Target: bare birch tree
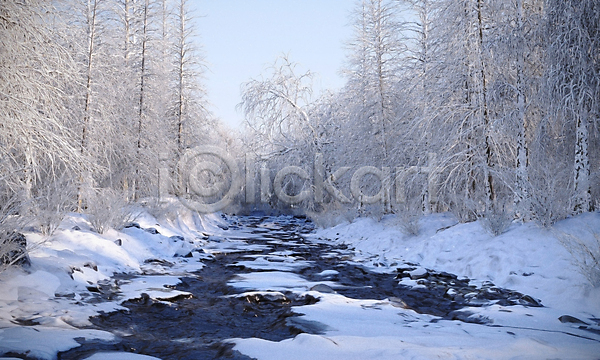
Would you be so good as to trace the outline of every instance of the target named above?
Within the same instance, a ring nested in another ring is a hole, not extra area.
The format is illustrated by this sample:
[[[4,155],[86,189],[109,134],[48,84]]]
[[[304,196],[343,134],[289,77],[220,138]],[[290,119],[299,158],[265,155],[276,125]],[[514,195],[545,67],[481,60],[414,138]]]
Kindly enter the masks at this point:
[[[239,106],[245,114],[247,127],[255,137],[254,149],[262,148],[264,157],[271,157],[299,150],[306,140],[312,150],[308,153],[319,151],[322,147],[318,125],[309,115],[312,95],[312,73],[308,71],[298,75],[296,71],[297,64],[293,63],[284,55],[276,61],[269,71],[269,79],[252,80],[242,85],[242,101]]]

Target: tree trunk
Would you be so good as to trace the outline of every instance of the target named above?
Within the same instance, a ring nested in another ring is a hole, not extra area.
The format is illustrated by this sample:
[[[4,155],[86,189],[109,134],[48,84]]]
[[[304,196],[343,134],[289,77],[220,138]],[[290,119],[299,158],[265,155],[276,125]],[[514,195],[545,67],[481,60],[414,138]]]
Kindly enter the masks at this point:
[[[82,134],[80,148],[81,154],[84,155],[87,147],[87,140],[89,129],[89,123],[91,118],[92,80],[94,49],[96,30],[97,4],[97,0],[88,0],[87,7],[87,25],[88,41],[86,75],[86,88],[84,110],[84,116],[82,124]],[[80,174],[79,184],[77,198],[77,211],[81,213],[82,209],[84,180],[85,176],[84,174]]]
[[[185,0],[180,0],[179,19],[180,31],[178,59],[178,93],[177,116],[177,148],[179,157],[183,152],[184,147],[183,136],[183,127],[184,105],[184,75],[185,53],[185,38],[186,34],[185,9]]]
[[[130,24],[131,18],[130,20],[131,4],[132,0],[124,0],[124,57],[126,65],[129,63],[130,51],[130,37],[131,35]]]
[[[477,0],[478,43],[478,53],[480,70],[480,90],[479,111],[482,117],[483,123],[483,132],[485,160],[484,170],[485,192],[485,212],[490,211],[494,203],[495,196],[492,171],[494,166],[493,159],[493,150],[490,137],[490,128],[491,126],[489,116],[487,94],[487,79],[485,71],[485,63],[483,49],[484,44],[483,25],[483,0]]]
[[[140,85],[139,108],[138,126],[137,149],[137,157],[136,178],[133,187],[133,199],[137,200],[139,196],[139,189],[141,181],[140,166],[142,161],[141,156],[144,113],[145,96],[146,64],[147,51],[148,31],[148,22],[149,0],[145,0],[145,3],[143,15],[143,25],[141,57],[140,74]]]
[[[576,137],[575,150],[574,173],[574,181],[575,201],[573,210],[575,214],[592,211],[592,207],[590,187],[590,167],[588,147],[589,143],[588,122],[588,115],[586,109],[580,108],[581,113],[577,115],[576,124]]]
[[[523,0],[517,0],[517,38],[516,53],[517,65],[516,69],[517,111],[517,117],[516,121],[518,126],[517,140],[516,169],[515,192],[514,203],[516,215],[521,219],[526,221],[531,219],[531,201],[529,191],[528,162],[529,151],[526,137],[527,127],[525,113],[526,103],[524,70],[524,57],[525,47],[523,13]]]

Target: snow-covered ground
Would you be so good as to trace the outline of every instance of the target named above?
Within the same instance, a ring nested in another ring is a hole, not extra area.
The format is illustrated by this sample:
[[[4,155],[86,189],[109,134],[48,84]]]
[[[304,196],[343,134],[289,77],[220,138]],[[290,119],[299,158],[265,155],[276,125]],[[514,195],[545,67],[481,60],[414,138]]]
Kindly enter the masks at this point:
[[[316,242],[328,241],[347,244],[354,248],[354,256],[347,260],[381,273],[394,273],[397,267],[408,262],[419,264],[420,269],[433,269],[467,277],[476,285],[490,280],[497,286],[514,290],[541,300],[544,307],[505,306],[495,305],[468,309],[474,314],[491,320],[485,325],[447,320],[416,312],[403,306],[401,299],[367,300],[350,299],[335,292],[337,284],[327,279],[338,271],[333,268],[322,272],[323,281],[314,283],[293,272],[311,265],[302,259],[278,253],[239,264],[257,271],[234,278],[229,284],[243,291],[276,294],[281,290],[320,297],[319,303],[293,308],[303,323],[322,330],[321,335],[301,334],[292,339],[276,342],[259,339],[231,339],[239,352],[260,359],[472,359],[597,359],[600,355],[600,327],[593,320],[600,318],[600,289],[591,287],[555,234],[564,232],[593,243],[593,233],[600,234],[600,213],[593,213],[562,221],[549,230],[530,224],[515,224],[504,234],[493,238],[478,222],[459,224],[449,214],[437,214],[421,218],[418,236],[403,233],[401,219],[391,215],[379,221],[363,218],[331,228],[318,230],[309,237]],[[164,286],[176,284],[179,276],[202,267],[202,258],[218,251],[234,251],[252,246],[236,240],[245,236],[259,236],[233,229],[224,231],[228,224],[218,215],[199,216],[181,208],[175,216],[157,219],[147,214],[136,220],[140,228],[132,227],[119,231],[111,230],[101,235],[92,231],[85,216],[73,214],[66,219],[52,237],[47,239],[36,233],[26,234],[32,250],[30,255],[32,266],[28,269],[13,268],[0,274],[0,353],[27,354],[30,358],[53,359],[58,352],[77,346],[76,338],[116,341],[116,335],[102,331],[77,329],[89,324],[88,318],[99,313],[122,309],[121,303],[145,293],[155,299],[166,299],[186,294]],[[119,287],[120,297],[88,302],[102,285]],[[148,356],[120,353],[100,353],[89,359],[150,359]],[[589,330],[579,329],[583,324],[558,321],[565,314],[586,322]],[[110,278],[119,273],[144,274],[131,280]],[[414,280],[406,278],[398,281],[407,286],[421,286]]]
[[[544,306],[577,313],[582,316],[600,315],[600,289],[592,288],[575,263],[573,257],[561,243],[557,235],[570,234],[597,247],[593,234],[600,236],[600,212],[586,214],[557,223],[549,230],[532,223],[515,223],[504,234],[494,237],[477,222],[459,224],[450,214],[437,214],[428,216],[420,220],[420,229],[418,235],[406,235],[402,229],[402,221],[393,215],[378,221],[363,217],[350,224],[343,224],[332,228],[319,230],[317,236],[348,244],[357,251],[357,259],[374,269],[387,270],[395,263],[412,262],[427,268],[448,272],[480,281],[491,281],[498,286],[519,291],[542,300]]]

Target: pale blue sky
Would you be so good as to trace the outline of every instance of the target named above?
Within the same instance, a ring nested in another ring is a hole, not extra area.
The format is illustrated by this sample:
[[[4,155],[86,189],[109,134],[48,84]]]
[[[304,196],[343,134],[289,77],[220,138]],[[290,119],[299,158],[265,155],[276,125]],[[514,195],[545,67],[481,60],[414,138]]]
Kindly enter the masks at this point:
[[[309,69],[319,75],[315,82],[316,94],[322,89],[338,89],[345,83],[340,73],[345,60],[345,43],[352,37],[349,17],[355,0],[191,0],[190,4],[194,10],[198,32],[201,38],[205,59],[208,65],[208,72],[205,80],[208,90],[213,112],[226,123],[233,127],[239,126],[243,119],[243,115],[235,110],[235,106],[240,102],[240,84],[254,78],[258,78],[265,68],[272,64],[279,55],[287,53],[292,61],[300,64],[304,70]]]

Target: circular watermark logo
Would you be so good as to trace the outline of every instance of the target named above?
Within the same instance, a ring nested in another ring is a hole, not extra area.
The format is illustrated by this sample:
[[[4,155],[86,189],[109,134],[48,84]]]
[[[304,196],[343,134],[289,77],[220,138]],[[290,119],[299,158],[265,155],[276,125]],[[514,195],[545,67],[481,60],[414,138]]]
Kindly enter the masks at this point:
[[[179,200],[190,209],[203,213],[212,213],[223,209],[229,205],[242,188],[243,180],[241,176],[237,162],[223,149],[213,146],[200,146],[187,150],[178,162],[178,176]]]

